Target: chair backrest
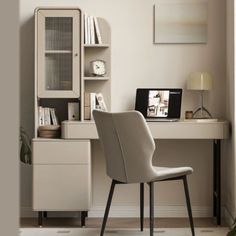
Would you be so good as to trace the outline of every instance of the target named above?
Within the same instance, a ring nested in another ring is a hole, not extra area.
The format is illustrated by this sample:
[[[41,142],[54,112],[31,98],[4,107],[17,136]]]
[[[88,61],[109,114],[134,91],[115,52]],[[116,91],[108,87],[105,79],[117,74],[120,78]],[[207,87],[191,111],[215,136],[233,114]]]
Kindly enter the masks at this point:
[[[134,111],[115,113],[111,113],[94,110],[93,115],[96,125],[99,137],[102,144],[105,156],[107,175],[116,180],[127,183],[147,182],[153,178],[155,174],[152,164],[152,159],[155,148],[155,144],[149,129],[143,116],[140,112]]]

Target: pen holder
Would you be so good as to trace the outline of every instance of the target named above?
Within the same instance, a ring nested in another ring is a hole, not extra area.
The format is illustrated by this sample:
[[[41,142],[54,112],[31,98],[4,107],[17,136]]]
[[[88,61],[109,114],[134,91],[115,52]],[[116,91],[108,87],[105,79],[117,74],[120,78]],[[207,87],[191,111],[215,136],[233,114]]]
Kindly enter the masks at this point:
[[[193,119],[193,111],[186,111],[185,114],[185,119]]]

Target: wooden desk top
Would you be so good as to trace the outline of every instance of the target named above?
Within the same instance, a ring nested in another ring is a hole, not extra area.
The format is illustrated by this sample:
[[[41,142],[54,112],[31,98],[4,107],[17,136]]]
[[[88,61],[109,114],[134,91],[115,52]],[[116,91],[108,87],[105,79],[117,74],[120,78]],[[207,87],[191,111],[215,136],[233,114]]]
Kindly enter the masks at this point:
[[[224,120],[214,121],[206,121],[202,122],[181,120],[176,122],[147,122],[152,134],[154,139],[228,139],[230,136],[230,126],[229,122]],[[62,121],[62,138],[67,139],[98,139],[98,136],[95,124],[93,121]]]

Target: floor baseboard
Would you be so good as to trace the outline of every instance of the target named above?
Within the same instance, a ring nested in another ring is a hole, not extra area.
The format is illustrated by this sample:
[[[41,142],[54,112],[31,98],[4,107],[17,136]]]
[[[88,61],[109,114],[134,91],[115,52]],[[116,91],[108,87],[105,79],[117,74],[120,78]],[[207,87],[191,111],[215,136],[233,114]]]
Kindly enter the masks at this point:
[[[100,231],[99,229],[76,228],[23,228],[19,230],[19,235],[22,236],[40,235],[49,236],[58,236],[59,234],[63,234],[69,236],[78,236],[76,235],[84,236],[95,236],[99,235]],[[122,236],[138,236],[136,235],[145,236],[149,236],[150,234],[149,229],[144,229],[144,231],[140,233],[140,230],[136,228],[134,229],[125,229],[119,228],[117,229],[107,229],[105,233],[105,235],[110,236],[115,236],[113,235]],[[189,228],[159,228],[154,230],[155,235],[171,236],[173,235],[177,236],[190,235],[191,233]],[[220,227],[217,227],[213,228],[195,228],[196,235],[201,236],[211,236],[209,235],[219,236],[226,235],[228,231],[228,229],[226,228]]]
[[[232,215],[226,206],[224,209],[224,213],[225,223],[230,227],[233,225],[234,219]]]
[[[177,217],[188,217],[187,212],[187,210],[185,206],[156,206],[155,209],[155,216],[158,217],[163,217],[167,218],[172,217],[170,218]],[[109,216],[112,217],[127,217],[125,218],[134,217],[138,217],[139,215],[139,207],[137,206],[112,206],[110,210]],[[212,215],[212,208],[210,207],[193,206],[192,209],[194,218],[195,217],[201,217],[199,218],[207,217],[211,217]],[[89,218],[90,217],[103,217],[104,213],[105,206],[93,206],[88,213]],[[33,217],[37,217],[37,213],[32,211],[32,207],[21,207],[21,217],[24,218]],[[50,216],[55,217],[78,217],[78,212],[49,212]],[[145,206],[144,213],[145,217],[149,217],[149,208]],[[223,213],[225,212],[229,219],[229,213],[226,212],[225,208],[221,208]],[[229,222],[231,222],[230,219]]]

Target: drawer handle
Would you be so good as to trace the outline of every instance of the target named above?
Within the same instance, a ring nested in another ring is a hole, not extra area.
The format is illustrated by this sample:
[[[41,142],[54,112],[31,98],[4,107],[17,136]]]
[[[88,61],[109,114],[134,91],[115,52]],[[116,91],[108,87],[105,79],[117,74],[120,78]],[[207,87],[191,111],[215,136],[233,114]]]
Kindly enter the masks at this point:
[[[71,232],[70,230],[60,230],[56,232],[59,234],[67,234]]]

